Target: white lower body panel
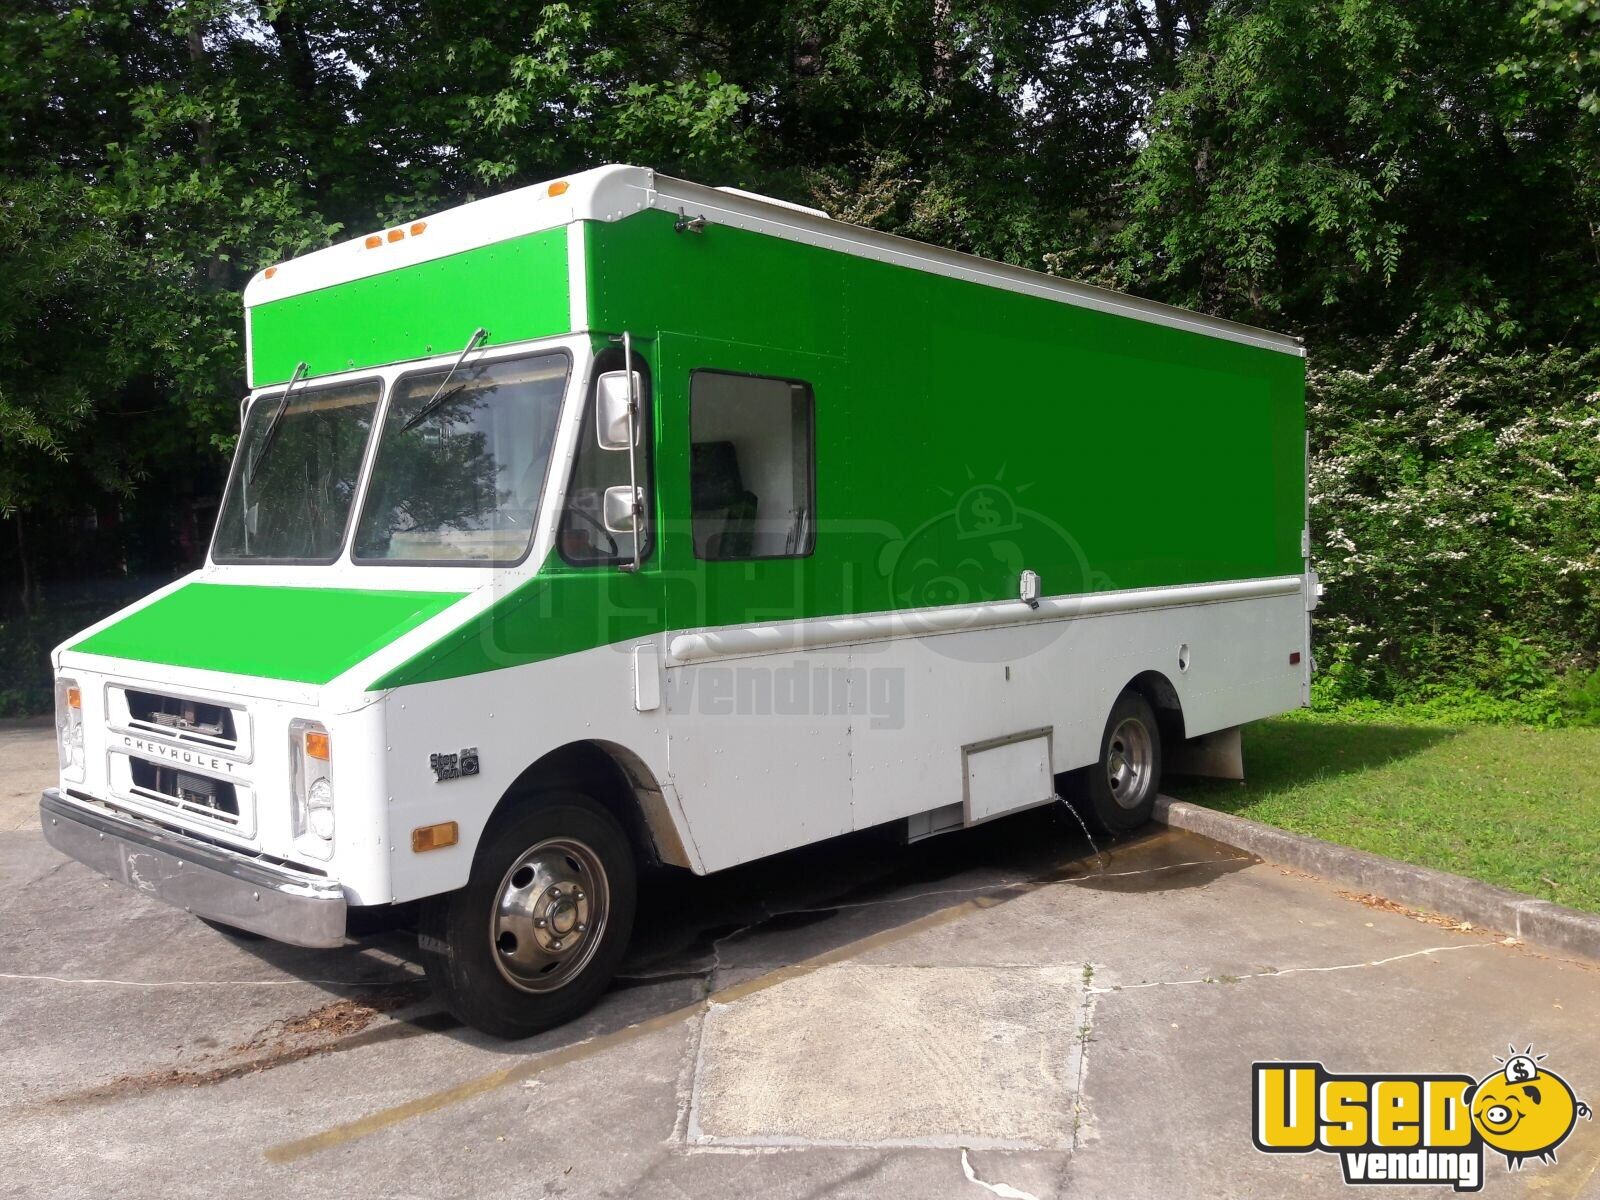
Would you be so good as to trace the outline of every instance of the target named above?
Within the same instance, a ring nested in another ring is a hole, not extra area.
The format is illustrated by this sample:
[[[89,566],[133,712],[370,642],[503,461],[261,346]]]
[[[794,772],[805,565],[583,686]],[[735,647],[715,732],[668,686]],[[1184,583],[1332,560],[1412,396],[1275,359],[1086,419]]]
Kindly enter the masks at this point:
[[[1295,708],[1302,703],[1306,658],[1304,596],[1292,580],[1276,593],[1125,611],[1039,617],[1011,625],[888,637],[860,644],[739,654],[745,646],[803,641],[784,628],[722,643],[733,651],[667,667],[671,778],[706,870],[715,870],[836,834],[968,802],[969,783],[964,747],[1047,730],[1055,774],[1095,762],[1106,718],[1120,690],[1146,671],[1162,675],[1181,703],[1186,736],[1197,736]],[[996,811],[1049,800],[1031,784],[1013,806],[993,797],[982,802]]]
[[[1118,693],[1143,672],[1158,672],[1181,703],[1186,735],[1199,736],[1300,706],[1308,661],[1303,588],[1292,579],[1161,590],[1153,607],[1136,607],[1144,593],[1122,593],[1122,612],[1104,594],[1076,603],[1046,600],[1039,610],[989,605],[975,628],[964,628],[944,610],[935,626],[898,614],[642,638],[536,663],[396,690],[383,699],[393,899],[408,899],[463,886],[483,828],[507,789],[530,764],[564,745],[588,740],[634,763],[660,786],[652,821],[670,822],[672,839],[693,871],[710,872],[869,826],[967,804],[970,788],[968,750],[1022,734],[1047,738],[1049,772],[1061,773],[1095,761],[1106,717]],[[1047,800],[1037,754],[1028,763],[983,764],[978,819]],[[460,823],[460,844],[419,855],[409,852],[409,830],[446,819]],[[428,757],[477,749],[480,773],[435,782]],[[990,765],[1019,780],[1017,797],[988,774]],[[694,648],[688,660],[673,656],[680,644]]]

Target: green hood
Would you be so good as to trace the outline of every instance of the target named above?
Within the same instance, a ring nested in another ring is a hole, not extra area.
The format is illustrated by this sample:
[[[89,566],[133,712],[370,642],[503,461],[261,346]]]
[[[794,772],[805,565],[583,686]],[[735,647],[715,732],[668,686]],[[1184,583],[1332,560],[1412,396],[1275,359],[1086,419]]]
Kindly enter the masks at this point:
[[[71,651],[174,666],[323,685],[462,598],[462,593],[239,585],[196,582],[186,585],[68,647]]]

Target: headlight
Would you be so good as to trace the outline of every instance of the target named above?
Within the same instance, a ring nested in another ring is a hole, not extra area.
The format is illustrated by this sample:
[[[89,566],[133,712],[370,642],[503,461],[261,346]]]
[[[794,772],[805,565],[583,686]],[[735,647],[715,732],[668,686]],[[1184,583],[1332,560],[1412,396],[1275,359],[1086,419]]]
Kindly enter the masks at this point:
[[[56,680],[55,694],[56,724],[59,766],[62,773],[76,779],[83,779],[85,757],[81,699],[81,691],[76,681],[65,676]]]
[[[331,740],[325,727],[317,722],[297,719],[290,723],[290,747],[292,774],[292,831],[297,848],[310,855],[322,859],[331,858],[335,826],[331,769]]]

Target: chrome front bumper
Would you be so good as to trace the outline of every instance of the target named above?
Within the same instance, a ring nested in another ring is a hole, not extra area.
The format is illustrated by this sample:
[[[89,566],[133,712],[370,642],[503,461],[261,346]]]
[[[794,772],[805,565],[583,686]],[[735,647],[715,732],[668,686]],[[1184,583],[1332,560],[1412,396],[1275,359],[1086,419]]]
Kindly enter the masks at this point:
[[[339,884],[324,877],[257,860],[67,795],[54,788],[44,791],[39,808],[45,838],[53,847],[107,876],[192,913],[284,942],[307,947],[336,947],[345,941],[347,901]]]

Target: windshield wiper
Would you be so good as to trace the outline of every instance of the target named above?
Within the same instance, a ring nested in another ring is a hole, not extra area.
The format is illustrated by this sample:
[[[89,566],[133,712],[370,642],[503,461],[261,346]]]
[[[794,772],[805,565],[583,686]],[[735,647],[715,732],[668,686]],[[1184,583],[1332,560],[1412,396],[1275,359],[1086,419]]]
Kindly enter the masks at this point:
[[[433,395],[419,410],[402,425],[400,432],[407,432],[414,428],[462,391],[466,386],[466,382],[447,393],[443,390],[479,340],[486,336],[486,330],[481,327],[476,329]]]
[[[447,392],[436,392],[429,401],[402,425],[401,432],[407,432],[417,426],[463,391],[468,385],[464,382],[452,388]]]
[[[303,360],[296,367],[281,397],[278,405],[263,436],[260,446],[252,460],[246,479],[247,484],[253,484],[282,422],[294,387],[307,369],[307,365]]]

